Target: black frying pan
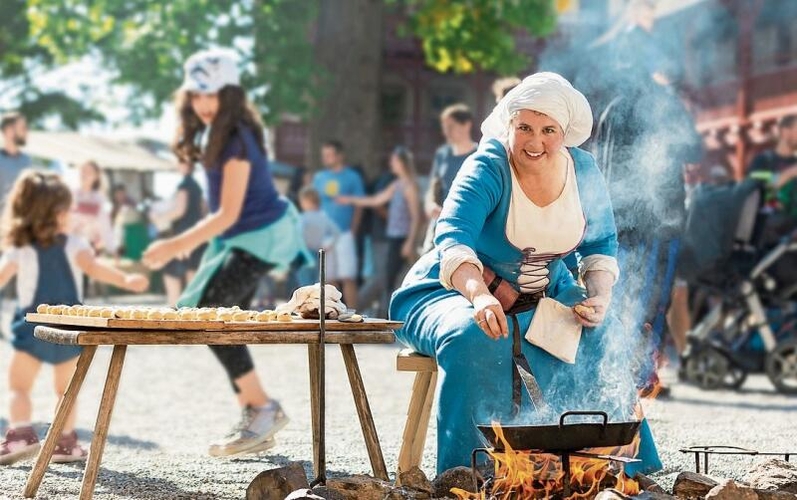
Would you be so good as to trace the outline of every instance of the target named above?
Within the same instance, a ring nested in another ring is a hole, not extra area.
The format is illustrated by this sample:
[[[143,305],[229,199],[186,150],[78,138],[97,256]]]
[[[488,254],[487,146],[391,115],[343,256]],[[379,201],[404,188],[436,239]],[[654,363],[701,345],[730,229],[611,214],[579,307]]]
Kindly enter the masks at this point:
[[[629,421],[609,423],[607,414],[602,411],[567,411],[560,416],[559,425],[500,425],[507,443],[515,450],[572,451],[582,450],[588,448],[622,446],[631,443],[638,431],[641,421]],[[504,444],[498,440],[493,429],[492,425],[476,425],[479,430],[496,450],[504,449]],[[565,424],[566,416],[600,416],[603,422],[594,422]]]

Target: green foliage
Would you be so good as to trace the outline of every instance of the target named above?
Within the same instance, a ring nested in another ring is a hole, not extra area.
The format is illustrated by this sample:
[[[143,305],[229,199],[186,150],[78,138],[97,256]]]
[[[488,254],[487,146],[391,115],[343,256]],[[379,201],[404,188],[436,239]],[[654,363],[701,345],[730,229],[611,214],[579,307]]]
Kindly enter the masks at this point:
[[[104,66],[114,73],[116,82],[131,85],[134,90],[129,106],[133,121],[160,114],[160,103],[167,102],[181,82],[183,61],[193,52],[213,46],[235,47],[239,52],[243,69],[242,80],[267,121],[275,121],[285,112],[307,115],[312,91],[311,78],[315,71],[308,27],[316,15],[317,4],[313,1],[271,0],[171,0],[167,2],[144,0],[27,0],[27,15],[32,36],[57,62],[65,62],[87,54],[100,56]]]
[[[557,8],[563,1],[545,0],[404,0],[411,13],[409,25],[413,34],[421,39],[427,63],[440,72],[453,71],[457,73],[469,73],[478,69],[495,71],[500,74],[514,74],[530,65],[529,55],[518,53],[515,46],[515,37],[519,34],[525,32],[534,36],[544,36],[552,32],[555,26]]]
[[[57,115],[66,128],[76,128],[79,123],[101,119],[101,117],[82,102],[68,96],[62,92],[44,92],[34,86],[31,80],[54,64],[54,56],[31,36],[31,26],[26,14],[27,4],[26,0],[2,0],[3,21],[0,25],[0,93],[6,102],[14,101],[15,108],[23,112],[31,123],[38,126],[46,118]]]
[[[87,106],[60,93],[48,93],[30,89],[31,75],[87,55],[95,57],[114,77],[115,82],[132,86],[128,107],[134,123],[160,114],[162,104],[168,101],[181,81],[183,61],[194,51],[214,46],[233,47],[239,52],[243,67],[242,81],[267,122],[275,123],[285,112],[307,118],[324,90],[324,76],[314,58],[311,31],[319,12],[318,0],[2,0],[4,20],[0,25],[0,93],[15,88],[23,108],[38,117],[49,115],[55,105],[65,125],[73,127],[82,121],[99,118]],[[401,5],[408,16],[407,31],[421,40],[426,60],[436,71],[466,73],[482,69],[510,75],[529,65],[528,55],[516,52],[515,37],[522,32],[541,37],[553,31],[557,9],[568,0],[384,0],[396,6]]]

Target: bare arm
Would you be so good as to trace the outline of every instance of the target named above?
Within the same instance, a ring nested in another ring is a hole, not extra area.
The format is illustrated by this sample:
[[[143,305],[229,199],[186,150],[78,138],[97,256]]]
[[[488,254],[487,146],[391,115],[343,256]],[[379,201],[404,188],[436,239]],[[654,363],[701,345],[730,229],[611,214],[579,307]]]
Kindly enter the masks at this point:
[[[345,196],[336,198],[336,202],[344,204],[350,204],[359,207],[378,207],[387,204],[393,195],[397,184],[397,180],[390,184],[390,185],[380,192],[374,195],[361,197]]]
[[[612,290],[615,280],[613,275],[607,271],[595,270],[597,271],[589,271],[584,274],[584,283],[586,287],[588,298],[580,304],[594,311],[574,310],[575,318],[583,325],[589,327],[595,327],[602,323],[605,318],[612,296]]]
[[[475,310],[474,319],[488,336],[494,339],[504,336],[508,336],[508,330],[506,317],[497,299],[490,293],[478,267],[471,263],[463,263],[453,273],[451,277],[451,283],[455,289],[473,304]]]
[[[411,183],[404,189],[404,194],[406,198],[410,215],[410,229],[404,244],[411,247],[409,249],[410,251],[417,237],[418,230],[420,226],[421,220],[419,197],[418,189],[416,185]]]
[[[129,274],[125,273],[102,263],[96,259],[91,250],[87,249],[77,252],[76,261],[79,268],[87,275],[94,280],[113,285],[119,288],[126,289],[137,292],[144,292],[148,287],[148,281],[143,275]]]

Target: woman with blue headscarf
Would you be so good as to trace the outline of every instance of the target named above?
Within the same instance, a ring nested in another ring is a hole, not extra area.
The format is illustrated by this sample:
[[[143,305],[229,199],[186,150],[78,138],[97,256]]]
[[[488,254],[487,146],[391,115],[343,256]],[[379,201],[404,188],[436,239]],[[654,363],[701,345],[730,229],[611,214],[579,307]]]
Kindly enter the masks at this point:
[[[552,413],[570,410],[605,410],[616,419],[628,420],[634,412],[635,396],[628,343],[618,322],[607,315],[619,271],[616,260],[617,242],[612,209],[604,180],[592,156],[578,148],[591,134],[592,116],[588,100],[566,80],[554,73],[540,73],[527,77],[498,103],[481,128],[483,136],[478,149],[465,161],[444,204],[435,235],[435,247],[415,264],[391,300],[391,317],[406,322],[397,335],[403,343],[437,360],[441,378],[438,421],[438,471],[469,463],[471,450],[481,444],[475,424],[512,419],[512,329],[534,338],[533,330],[545,330],[555,340],[544,349],[525,341],[522,347],[540,386],[548,412],[522,408],[519,419],[545,423]],[[652,470],[661,466],[648,429],[645,424],[637,469]],[[560,352],[565,331],[577,327],[580,336],[569,359]],[[562,260],[578,254],[582,287],[575,280]],[[530,329],[534,315],[540,315],[541,321]],[[562,342],[555,337],[562,326]]]

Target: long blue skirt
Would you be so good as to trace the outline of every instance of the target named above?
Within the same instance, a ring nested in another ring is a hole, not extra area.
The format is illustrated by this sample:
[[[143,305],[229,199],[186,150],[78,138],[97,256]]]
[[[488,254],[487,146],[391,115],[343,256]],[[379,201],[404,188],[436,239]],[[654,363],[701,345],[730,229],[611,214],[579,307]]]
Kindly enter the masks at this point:
[[[391,318],[406,322],[397,334],[400,341],[418,352],[435,358],[439,366],[438,433],[438,473],[455,466],[470,465],[471,450],[485,444],[475,425],[497,421],[504,423],[550,424],[558,421],[558,414],[568,410],[601,410],[609,413],[611,421],[630,420],[637,400],[629,349],[633,344],[624,337],[624,330],[616,319],[610,318],[598,329],[584,329],[575,364],[567,364],[522,339],[522,349],[541,387],[548,409],[543,414],[534,410],[525,394],[521,413],[513,418],[512,385],[512,338],[493,340],[486,336],[472,319],[474,311],[472,305],[459,293],[426,284],[422,286],[406,285],[394,293],[391,303]],[[640,449],[637,456],[643,462],[626,467],[628,474],[640,471],[650,472],[662,468],[647,422],[643,422]],[[554,299],[571,306],[581,300],[583,288],[573,287]],[[525,335],[534,314],[534,309],[517,315],[521,335]]]

